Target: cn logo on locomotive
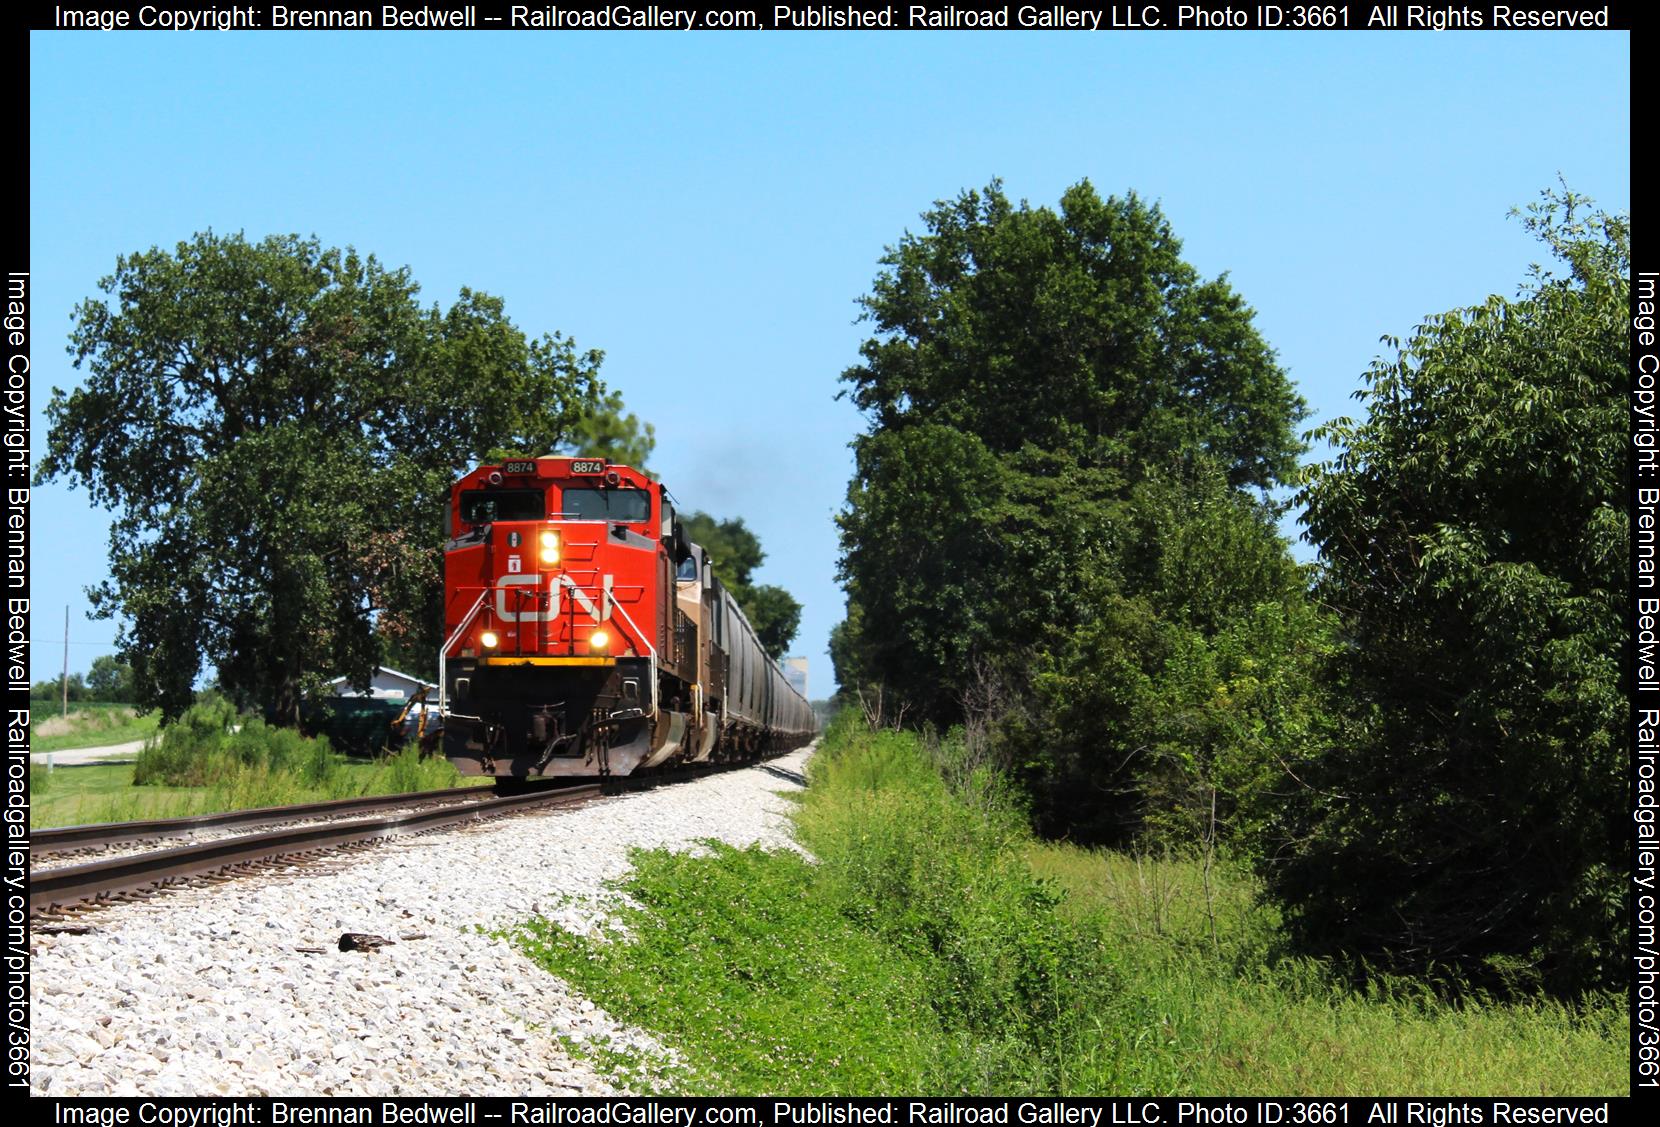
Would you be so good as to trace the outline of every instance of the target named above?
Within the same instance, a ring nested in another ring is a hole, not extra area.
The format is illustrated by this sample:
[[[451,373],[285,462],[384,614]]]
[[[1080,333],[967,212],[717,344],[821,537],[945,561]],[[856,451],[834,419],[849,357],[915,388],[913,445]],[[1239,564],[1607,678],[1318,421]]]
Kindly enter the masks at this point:
[[[511,574],[500,576],[496,584],[495,613],[501,620],[511,622],[542,622],[555,620],[561,613],[561,589],[568,591],[573,606],[587,613],[596,625],[611,617],[614,577],[610,574],[604,574],[598,604],[566,575],[549,576],[547,610],[522,610],[510,605],[510,588],[522,586],[535,587],[540,579],[536,574]],[[524,593],[512,592],[518,596],[513,603],[528,602],[533,606],[540,602],[524,599]]]

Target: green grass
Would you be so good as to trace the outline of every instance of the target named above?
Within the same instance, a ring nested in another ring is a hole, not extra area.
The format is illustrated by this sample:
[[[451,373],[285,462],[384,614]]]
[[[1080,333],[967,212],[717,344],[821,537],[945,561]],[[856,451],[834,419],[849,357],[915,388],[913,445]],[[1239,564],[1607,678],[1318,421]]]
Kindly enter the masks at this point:
[[[30,826],[40,828],[55,826],[174,817],[206,812],[204,805],[206,794],[201,788],[133,787],[133,763],[58,766],[49,771],[39,763],[30,766]]]
[[[83,704],[73,704],[66,718],[54,708],[32,710],[31,752],[43,752],[90,747],[101,747],[146,739],[158,730],[159,714],[152,712],[137,716],[131,706],[115,704]]]
[[[646,851],[618,887],[628,895],[613,931],[599,938],[576,937],[539,918],[508,932],[530,955],[618,1016],[655,1032],[686,1062],[666,1083],[686,1093],[781,1094],[997,1093],[1140,1094],[1624,1094],[1629,1091],[1628,1014],[1621,999],[1593,999],[1574,1009],[1546,1001],[1502,1004],[1470,996],[1453,1006],[1412,982],[1394,981],[1359,994],[1317,962],[1281,956],[1278,920],[1243,867],[1178,858],[1139,858],[1034,842],[993,775],[957,773],[947,789],[926,746],[907,735],[866,732],[840,721],[809,768],[811,785],[796,815],[797,836],[818,858],[714,846],[703,857]],[[601,1050],[599,1062],[623,1082],[637,1083],[649,1063]]]
[[[30,765],[31,826],[38,827],[173,817],[373,795],[441,789],[460,785],[455,769],[442,758],[423,758],[412,744],[394,755],[371,762],[350,760],[332,750],[326,740],[305,738],[291,730],[271,728],[256,718],[238,718],[226,703],[217,701],[194,707],[181,719],[147,742],[134,763],[47,768],[42,761]]]
[[[1136,1010],[1153,1022],[1155,1051],[1137,1055],[1129,1074],[1143,1090],[1229,1095],[1410,1093],[1428,1095],[1612,1095],[1629,1094],[1628,1011],[1620,998],[1593,998],[1574,1008],[1550,1001],[1498,1003],[1473,997],[1452,1005],[1415,982],[1394,979],[1360,993],[1311,960],[1278,956],[1278,918],[1257,896],[1257,883],[1243,868],[1221,865],[1208,878],[1197,860],[1133,857],[1055,845],[1028,847],[1032,867],[1067,891],[1068,912],[1093,922],[1115,953]],[[1115,1022],[1103,1021],[1100,1054],[1110,1053]]]
[[[538,918],[515,933],[524,950],[631,1020],[661,1032],[700,1063],[676,1085],[684,1093],[811,1094],[927,1090],[938,1067],[940,1030],[929,1003],[931,984],[925,965],[897,954],[814,895],[811,868],[799,857],[713,846],[713,856],[700,858],[657,852],[639,854],[628,888],[639,906],[623,915],[630,941],[614,933],[605,943],[589,944]],[[635,1072],[639,1063],[625,1057],[613,1063]]]
[[[31,826],[36,828],[185,816],[370,795],[442,789],[472,781],[457,778],[452,767],[442,759],[421,759],[412,751],[375,762],[340,759],[326,786],[312,785],[290,773],[251,768],[222,778],[212,785],[174,786],[160,784],[134,785],[135,763],[59,766],[49,772],[40,764],[30,767]]]

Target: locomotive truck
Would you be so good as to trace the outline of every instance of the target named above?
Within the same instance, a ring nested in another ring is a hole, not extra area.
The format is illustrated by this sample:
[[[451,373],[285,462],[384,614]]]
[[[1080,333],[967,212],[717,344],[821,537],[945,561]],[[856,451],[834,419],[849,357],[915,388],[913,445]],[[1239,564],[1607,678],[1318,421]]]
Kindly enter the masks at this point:
[[[573,776],[622,776],[693,763],[740,762],[802,746],[816,729],[812,710],[762,648],[740,607],[717,579],[704,549],[687,539],[666,489],[637,470],[596,458],[546,456],[479,466],[451,488],[445,555],[445,639],[440,654],[445,753],[462,774],[526,780]]]

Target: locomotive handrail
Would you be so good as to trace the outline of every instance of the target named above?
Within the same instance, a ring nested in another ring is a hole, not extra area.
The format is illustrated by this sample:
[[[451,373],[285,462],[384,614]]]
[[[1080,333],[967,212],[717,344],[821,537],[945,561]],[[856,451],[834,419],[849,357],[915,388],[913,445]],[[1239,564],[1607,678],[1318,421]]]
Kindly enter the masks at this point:
[[[651,690],[651,715],[654,719],[658,713],[659,696],[658,691],[658,654],[655,647],[637,626],[619,601],[611,600],[611,607],[621,615],[637,638],[649,650]]]
[[[440,692],[439,697],[439,710],[442,717],[447,711],[447,686],[446,669],[448,652],[470,625],[481,609],[489,592],[489,587],[480,592],[476,601],[453,633],[446,640],[440,650],[438,675]]]
[[[481,589],[479,596],[452,634],[448,637],[441,648],[439,656],[439,710],[441,715],[447,714],[447,661],[448,653],[475,619],[495,585],[491,584]],[[655,647],[637,625],[618,599],[610,599],[609,608],[620,614],[636,638],[648,650],[651,688],[651,716],[655,718],[659,710],[658,671],[659,656]]]

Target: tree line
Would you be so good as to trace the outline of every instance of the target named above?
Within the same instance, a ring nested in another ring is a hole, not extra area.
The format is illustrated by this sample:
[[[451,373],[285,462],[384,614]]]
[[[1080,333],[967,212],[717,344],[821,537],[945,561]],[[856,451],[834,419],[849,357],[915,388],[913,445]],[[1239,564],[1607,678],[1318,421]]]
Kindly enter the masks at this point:
[[[136,697],[131,666],[112,655],[101,655],[93,660],[87,673],[73,673],[62,679],[36,681],[30,688],[30,699],[42,701],[66,700],[73,702],[134,703]]]
[[[1373,365],[1356,397],[1364,411],[1313,430],[1336,454],[1303,467],[1305,405],[1227,278],[1200,278],[1160,209],[1133,194],[1103,199],[1086,180],[1065,192],[1056,208],[1011,203],[998,183],[939,202],[885,254],[863,310],[873,330],[842,391],[865,413],[839,532],[848,614],[830,643],[842,691],[891,721],[964,727],[987,761],[1020,781],[1041,831],[1098,844],[1224,849],[1257,865],[1298,947],[1372,970],[1438,975],[1443,983],[1566,993],[1615,985],[1624,973],[1624,767],[1630,752],[1623,716],[1627,472],[1621,437],[1630,225],[1569,191],[1548,191],[1520,217],[1551,255],[1511,299],[1495,297],[1430,318]],[[1317,560],[1299,565],[1277,524],[1294,503]]]

